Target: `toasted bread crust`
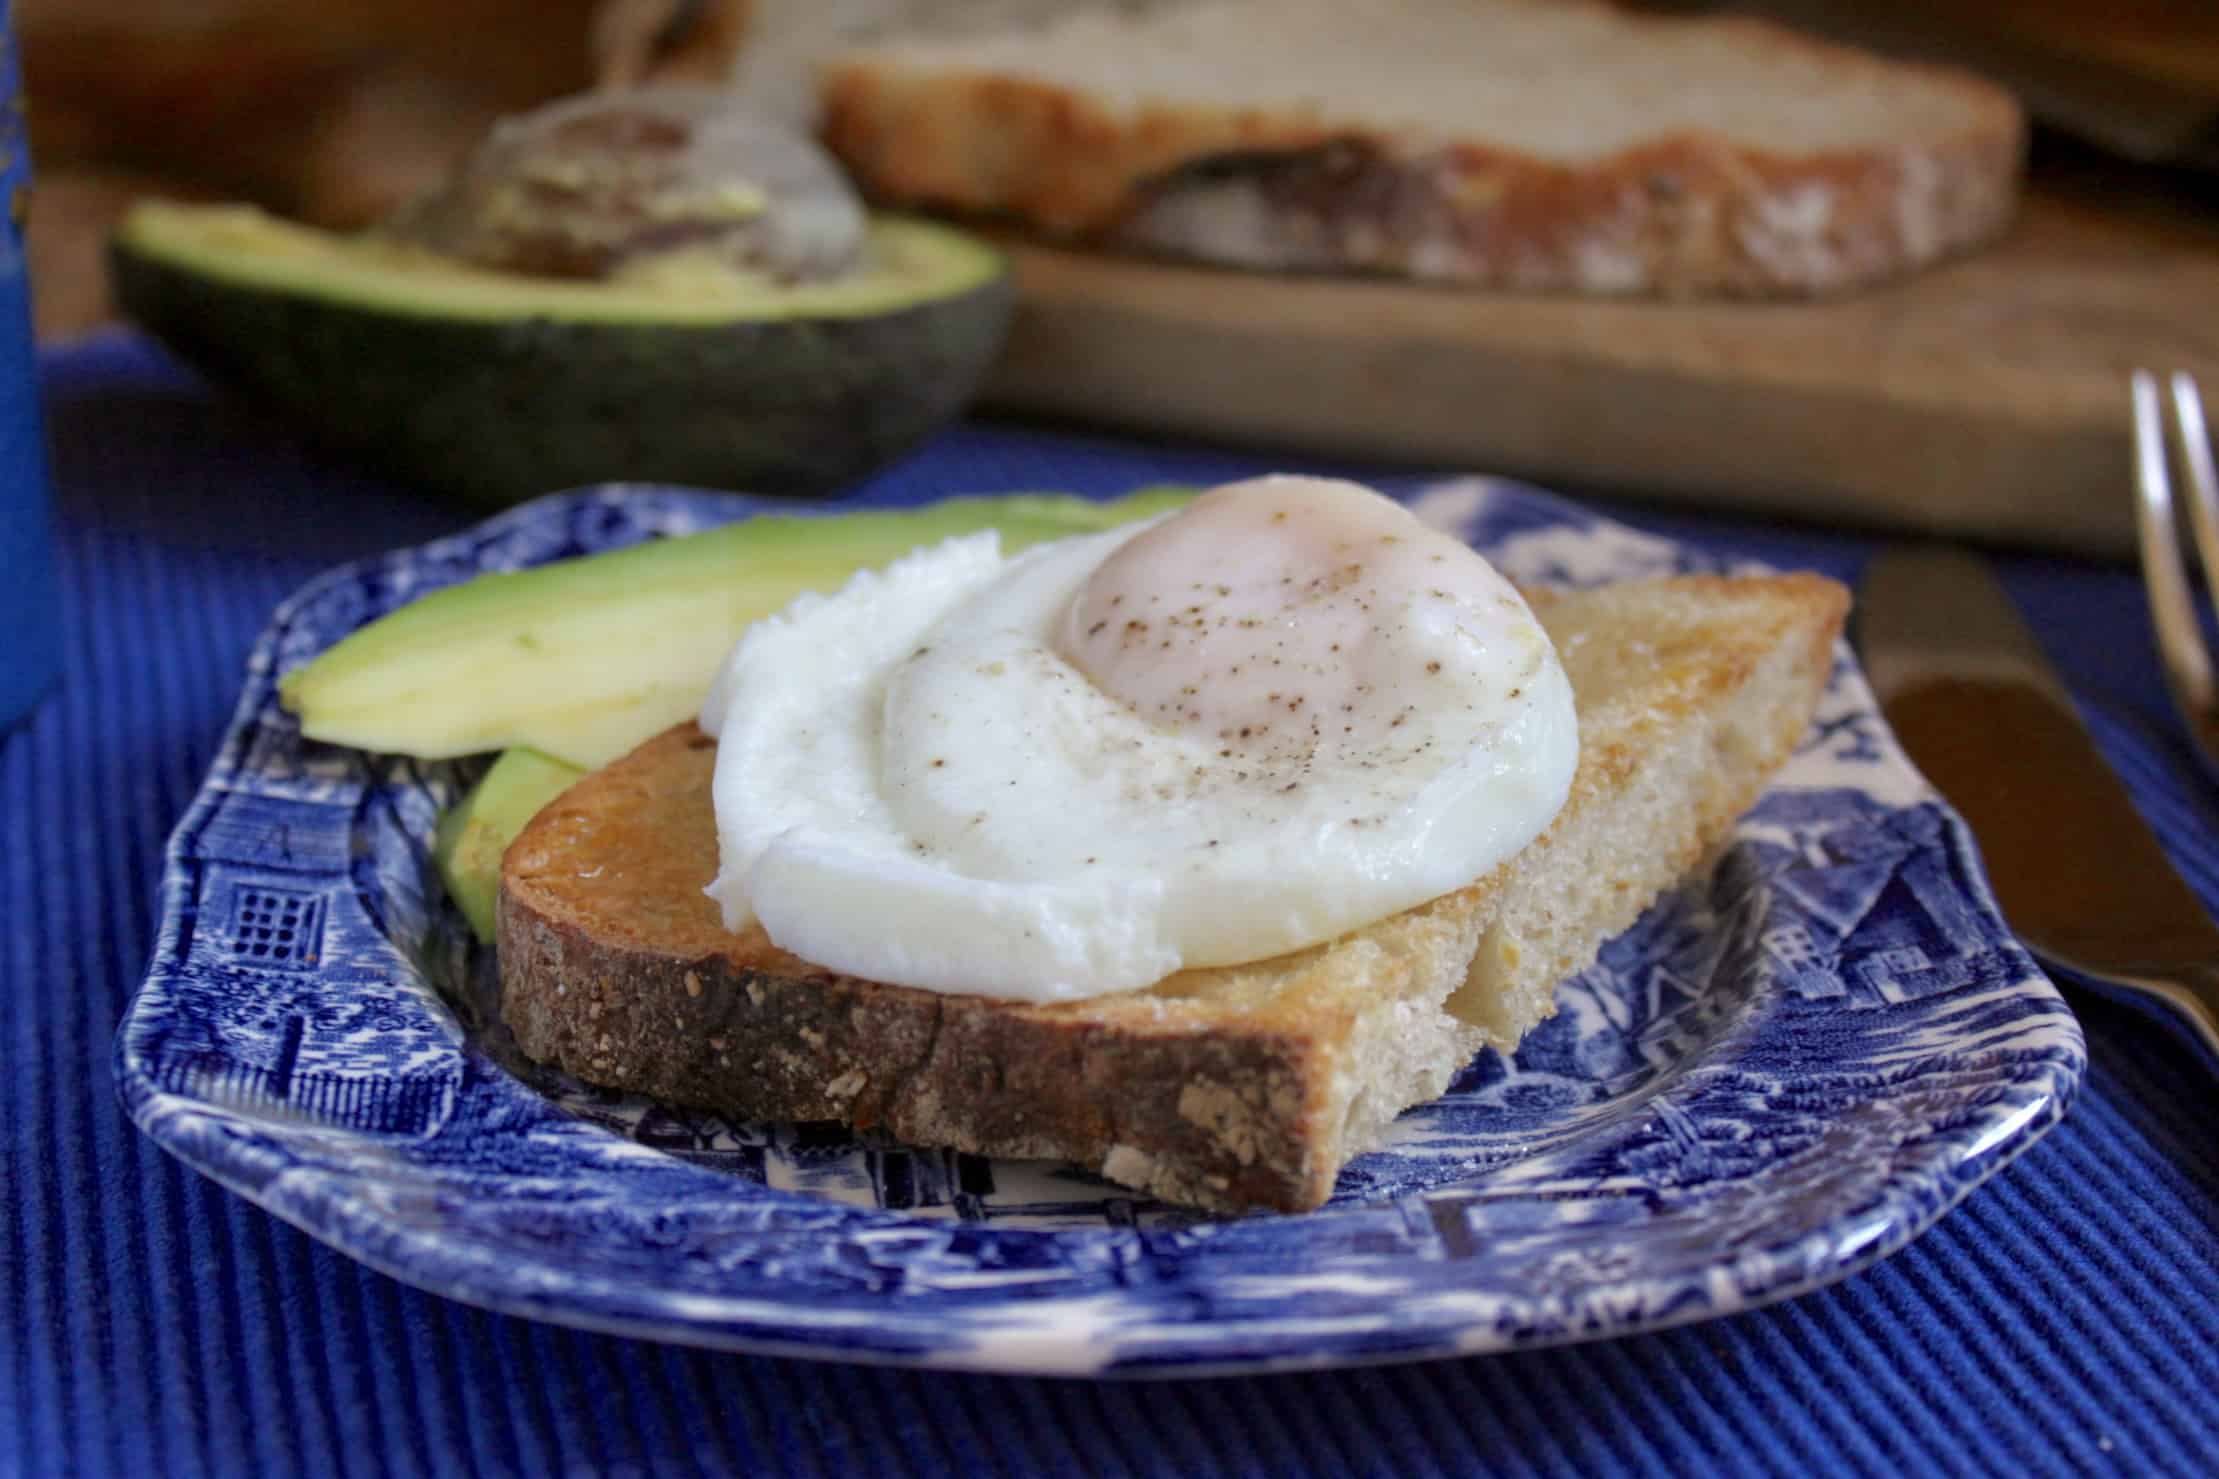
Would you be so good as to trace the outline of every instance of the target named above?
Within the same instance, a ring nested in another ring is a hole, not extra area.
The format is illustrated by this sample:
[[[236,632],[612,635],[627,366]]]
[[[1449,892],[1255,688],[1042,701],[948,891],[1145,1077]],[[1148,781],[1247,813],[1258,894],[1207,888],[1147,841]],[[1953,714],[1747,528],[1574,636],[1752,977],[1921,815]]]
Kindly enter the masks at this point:
[[[1667,132],[1608,156],[1571,165],[1479,139],[1418,138],[1405,131],[1325,120],[1305,111],[1150,101],[1127,108],[1024,75],[906,66],[892,49],[836,59],[821,76],[822,136],[866,191],[885,202],[1010,216],[1053,236],[1260,269],[1359,270],[1526,291],[1693,296],[1815,295],[1857,287],[1936,260],[1993,237],[2010,220],[2026,147],[2024,115],[2010,94],[1967,73],[1872,58],[1750,17],[1702,20],[1759,53],[1795,51],[1841,69],[1878,70],[1957,96],[1964,122],[1905,143],[1792,155],[1714,133]]]
[[[714,874],[713,741],[681,725],[583,781],[539,814],[507,851],[497,915],[504,1016],[524,1052],[594,1082],[761,1120],[835,1120],[992,1156],[1064,1158],[1167,1199],[1225,1210],[1310,1208],[1329,1196],[1340,1167],[1404,1107],[1432,1096],[1484,1044],[1507,1049],[1552,1007],[1554,986],[1723,840],[1804,728],[1830,668],[1847,594],[1816,576],[1754,580],[1684,579],[1646,583],[1641,613],[1688,614],[1685,633],[1665,631],[1637,702],[1607,714],[1582,695],[1583,750],[1570,801],[1542,839],[1474,885],[1325,945],[1253,966],[1183,972],[1148,990],[1047,1006],[937,993],[838,976],[781,951],[758,929],[730,935],[701,889]],[[1601,605],[1609,598],[1535,598],[1544,624]],[[1632,824],[1621,816],[1661,785],[1673,804]],[[1578,689],[1583,657],[1566,659]]]
[[[950,1145],[989,1156],[1068,1159],[1099,1165],[1120,1146],[1144,1147],[1168,1164],[1207,1167],[1206,1182],[1164,1189],[1185,1199],[1231,1206],[1308,1207],[1328,1196],[1338,1162],[1326,1163],[1316,1122],[1322,1072],[1314,1033],[1265,1029],[1222,1035],[1180,1014],[1055,1010],[857,980],[797,963],[782,967],[758,935],[701,952],[644,947],[530,887],[536,840],[525,835],[512,848],[518,882],[504,885],[497,912],[505,1017],[525,1052],[594,1082],[763,1120],[843,1122],[921,1145]],[[710,829],[708,756],[686,748],[699,733],[688,724],[659,737],[617,765],[669,778],[680,803],[641,819],[658,826]]]

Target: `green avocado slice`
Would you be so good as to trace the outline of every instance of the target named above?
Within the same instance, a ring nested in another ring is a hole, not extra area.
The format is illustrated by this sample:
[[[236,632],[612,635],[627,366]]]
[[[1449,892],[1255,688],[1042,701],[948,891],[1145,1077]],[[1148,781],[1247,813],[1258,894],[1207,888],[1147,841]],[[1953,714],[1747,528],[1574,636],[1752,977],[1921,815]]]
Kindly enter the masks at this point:
[[[1185,490],[1149,489],[1106,503],[1053,494],[958,498],[917,509],[859,511],[843,515],[759,516],[698,534],[514,572],[485,575],[416,600],[351,635],[281,680],[281,696],[310,738],[382,752],[441,758],[526,745],[582,769],[601,765],[696,711],[719,665],[746,626],[805,593],[835,590],[858,570],[884,565],[926,543],[990,528],[1000,530],[1005,550],[1155,515],[1185,500]]]
[[[276,219],[249,207],[145,202],[131,211],[111,242],[110,267],[123,310],[203,371],[276,407],[328,444],[398,477],[484,501],[508,502],[563,487],[624,478],[791,494],[822,492],[894,457],[961,408],[1000,348],[1012,308],[1007,262],[983,241],[946,225],[885,215],[872,219],[860,268],[836,278],[788,284],[681,254],[609,281],[559,280],[492,271],[377,237],[342,235]]]
[[[495,912],[503,853],[534,815],[587,772],[528,747],[505,751],[462,801],[442,816],[435,838],[434,860],[444,885],[482,942],[494,939]]]

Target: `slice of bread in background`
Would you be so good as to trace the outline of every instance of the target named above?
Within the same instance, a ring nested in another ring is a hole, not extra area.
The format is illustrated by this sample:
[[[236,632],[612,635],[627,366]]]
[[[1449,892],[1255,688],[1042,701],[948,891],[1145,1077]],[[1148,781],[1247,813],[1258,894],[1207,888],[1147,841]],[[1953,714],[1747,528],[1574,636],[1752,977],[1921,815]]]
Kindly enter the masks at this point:
[[[2008,220],[2023,156],[2023,115],[2007,92],[1964,73],[1882,59],[1749,18],[1635,16],[1594,0],[1208,0],[1133,17],[1099,10],[996,36],[893,42],[834,56],[821,81],[825,138],[863,186],[882,201],[1005,214],[1048,232],[1258,269],[1362,269],[1526,290],[1669,295],[1819,294],[1881,279],[1987,239]]]
[[[686,724],[585,779],[541,812],[506,852],[498,914],[504,1016],[524,1052],[589,1081],[758,1120],[835,1120],[980,1154],[1069,1160],[1167,1200],[1226,1210],[1312,1208],[1326,1199],[1345,1160],[1375,1143],[1397,1112],[1437,1095],[1483,1045],[1507,1049],[1551,1011],[1555,986],[1719,846],[1803,732],[1828,677],[1848,595],[1830,580],[1796,576],[1661,579],[1533,600],[1576,690],[1583,749],[1568,804],[1538,841],[1470,887],[1322,946],[1249,966],[1182,972],[1147,990],[1048,1007],[930,992],[837,976],[777,949],[759,929],[730,935],[702,890],[717,869],[710,789],[715,742]]]

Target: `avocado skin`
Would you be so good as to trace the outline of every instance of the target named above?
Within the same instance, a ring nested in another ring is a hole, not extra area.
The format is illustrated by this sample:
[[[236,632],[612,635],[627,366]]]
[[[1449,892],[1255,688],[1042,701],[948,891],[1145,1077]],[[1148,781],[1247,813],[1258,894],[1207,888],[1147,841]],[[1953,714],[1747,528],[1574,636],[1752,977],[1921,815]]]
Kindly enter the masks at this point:
[[[117,243],[109,248],[113,283],[124,311],[203,372],[289,414],[325,444],[390,475],[490,504],[508,504],[561,488],[612,480],[664,482],[780,494],[820,494],[888,462],[959,411],[999,350],[1012,312],[1013,290],[1007,271],[968,290],[871,315],[732,321],[713,325],[563,321],[539,318],[481,321],[406,315],[216,280]]]

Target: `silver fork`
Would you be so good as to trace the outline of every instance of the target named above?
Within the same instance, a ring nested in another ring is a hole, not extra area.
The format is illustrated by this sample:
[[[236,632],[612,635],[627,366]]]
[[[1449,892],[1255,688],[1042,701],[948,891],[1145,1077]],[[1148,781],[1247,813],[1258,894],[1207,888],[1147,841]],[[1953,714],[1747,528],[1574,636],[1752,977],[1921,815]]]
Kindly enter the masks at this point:
[[[2207,582],[2219,591],[2219,482],[2200,392],[2193,377],[2184,372],[2171,373],[2163,396],[2156,376],[2138,369],[2132,376],[2139,551],[2143,578],[2168,686],[2207,773],[2219,779],[2219,687],[2198,616],[2175,505],[2167,430],[2185,468],[2194,538]]]

